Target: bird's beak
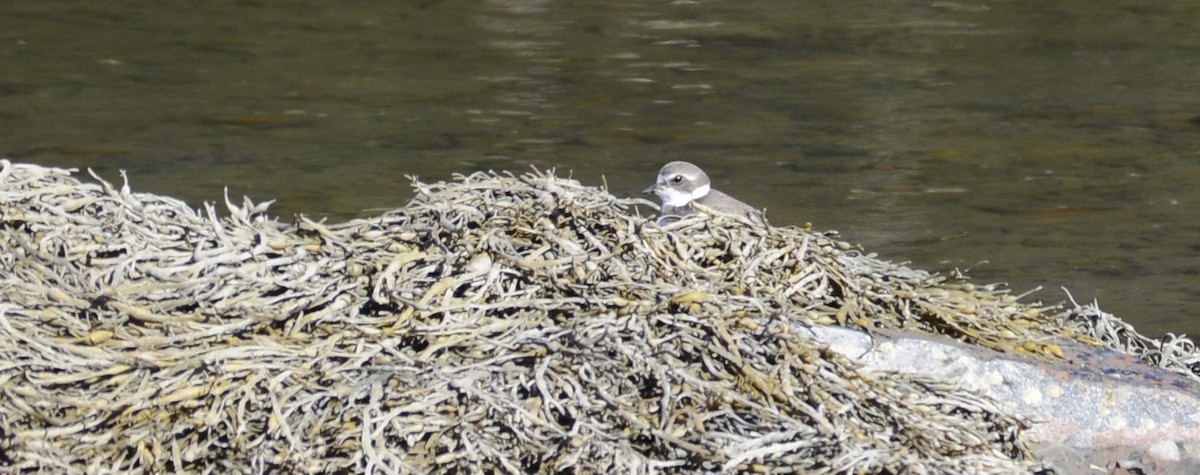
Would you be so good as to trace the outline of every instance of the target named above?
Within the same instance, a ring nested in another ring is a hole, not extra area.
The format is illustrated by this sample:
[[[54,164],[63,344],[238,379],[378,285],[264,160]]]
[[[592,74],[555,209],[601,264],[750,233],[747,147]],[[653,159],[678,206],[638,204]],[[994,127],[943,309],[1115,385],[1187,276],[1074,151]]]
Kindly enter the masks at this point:
[[[650,186],[646,188],[641,192],[644,194],[656,194],[656,193],[658,189],[658,185],[657,183],[655,184]]]

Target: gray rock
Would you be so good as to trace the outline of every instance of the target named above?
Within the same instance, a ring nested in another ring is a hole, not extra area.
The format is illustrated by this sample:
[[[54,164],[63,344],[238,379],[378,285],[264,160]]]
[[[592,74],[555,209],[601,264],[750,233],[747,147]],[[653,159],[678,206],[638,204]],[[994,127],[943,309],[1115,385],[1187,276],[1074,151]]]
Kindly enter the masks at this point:
[[[1200,473],[1200,455],[1189,449],[1200,446],[1200,384],[1179,374],[1150,366],[1134,357],[1070,341],[1055,341],[1067,357],[1061,362],[1040,360],[963,344],[945,337],[886,331],[869,334],[841,327],[813,326],[803,328],[836,351],[862,364],[869,370],[924,374],[956,381],[967,389],[991,396],[1012,413],[1028,419],[1033,424],[1024,434],[1038,456],[1064,473],[1183,473]]]

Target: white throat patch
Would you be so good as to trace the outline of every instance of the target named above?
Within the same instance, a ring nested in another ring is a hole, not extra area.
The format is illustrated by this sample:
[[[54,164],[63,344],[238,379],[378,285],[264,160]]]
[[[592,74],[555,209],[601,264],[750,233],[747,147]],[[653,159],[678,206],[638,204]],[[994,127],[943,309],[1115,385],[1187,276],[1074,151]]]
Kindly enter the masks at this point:
[[[665,206],[680,207],[688,205],[693,199],[692,194],[691,194],[678,190],[667,188],[660,191],[660,197]]]
[[[660,196],[664,205],[675,207],[680,207],[685,206],[696,200],[704,198],[710,191],[710,185],[702,185],[690,193],[670,188],[665,188],[661,189]]]

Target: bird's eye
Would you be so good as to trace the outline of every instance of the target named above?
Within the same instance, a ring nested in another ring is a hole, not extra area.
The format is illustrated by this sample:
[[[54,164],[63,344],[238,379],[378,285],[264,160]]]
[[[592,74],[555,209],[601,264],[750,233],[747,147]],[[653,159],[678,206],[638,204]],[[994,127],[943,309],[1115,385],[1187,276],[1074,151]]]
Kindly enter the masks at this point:
[[[674,183],[681,183],[683,180],[683,176],[681,175],[676,175],[670,180]]]

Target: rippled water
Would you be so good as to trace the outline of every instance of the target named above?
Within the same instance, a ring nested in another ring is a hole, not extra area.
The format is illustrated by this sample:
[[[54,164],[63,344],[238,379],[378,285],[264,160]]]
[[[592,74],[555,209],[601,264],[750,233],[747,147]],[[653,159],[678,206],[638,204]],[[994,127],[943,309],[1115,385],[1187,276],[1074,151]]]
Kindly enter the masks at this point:
[[[1200,87],[1200,6],[1190,1],[987,1],[983,2],[811,1],[486,1],[362,2],[150,1],[106,2],[9,0],[0,9],[0,155],[45,165],[91,167],[115,180],[117,169],[129,169],[136,189],[182,197],[194,203],[221,199],[223,188],[261,200],[277,198],[280,215],[302,212],[340,219],[401,205],[411,196],[406,173],[437,181],[459,171],[556,167],[589,184],[607,183],[616,194],[635,195],[669,160],[688,159],[707,168],[719,188],[767,209],[771,222],[833,229],[885,257],[936,271],[970,267],[977,281],[1008,281],[1018,292],[1043,284],[1042,301],[1064,300],[1060,285],[1151,332],[1200,333]]]

